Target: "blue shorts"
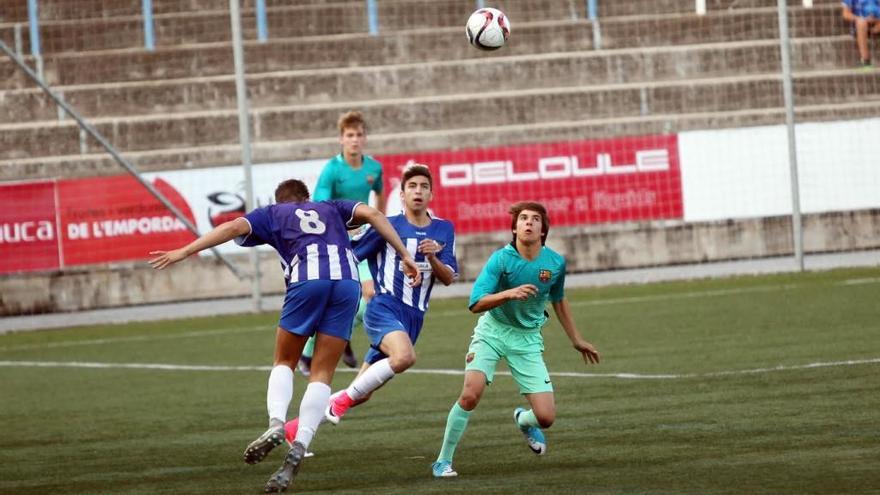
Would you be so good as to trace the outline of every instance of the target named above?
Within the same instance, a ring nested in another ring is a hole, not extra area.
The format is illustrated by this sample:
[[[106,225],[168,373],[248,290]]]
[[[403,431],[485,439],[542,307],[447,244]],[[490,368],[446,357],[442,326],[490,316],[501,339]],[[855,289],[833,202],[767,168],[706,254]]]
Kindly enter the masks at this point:
[[[403,331],[408,334],[413,345],[415,345],[423,324],[424,313],[415,308],[406,305],[388,294],[379,294],[370,300],[365,311],[363,323],[371,345],[364,358],[364,362],[372,364],[388,356],[378,350],[383,338],[389,333],[395,331]]]
[[[310,280],[293,283],[288,286],[284,303],[280,315],[279,326],[289,332],[306,337],[311,336],[318,332],[348,340],[351,336],[351,329],[360,299],[360,286],[359,281],[348,279],[346,280]]]

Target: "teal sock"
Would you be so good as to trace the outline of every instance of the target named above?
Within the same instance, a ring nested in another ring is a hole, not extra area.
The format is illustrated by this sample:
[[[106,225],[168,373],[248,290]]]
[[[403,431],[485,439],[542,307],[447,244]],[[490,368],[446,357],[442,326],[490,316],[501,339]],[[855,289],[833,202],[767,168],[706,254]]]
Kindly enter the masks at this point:
[[[522,427],[527,427],[532,426],[540,428],[539,423],[532,409],[521,413],[517,416],[517,423]]]
[[[315,336],[311,336],[308,340],[303,350],[302,355],[303,357],[310,358],[313,356],[315,344]]]
[[[460,407],[459,403],[456,401],[449,413],[442,447],[439,455],[436,461],[447,461],[451,462],[456,448],[467,426],[472,411],[466,411]]]

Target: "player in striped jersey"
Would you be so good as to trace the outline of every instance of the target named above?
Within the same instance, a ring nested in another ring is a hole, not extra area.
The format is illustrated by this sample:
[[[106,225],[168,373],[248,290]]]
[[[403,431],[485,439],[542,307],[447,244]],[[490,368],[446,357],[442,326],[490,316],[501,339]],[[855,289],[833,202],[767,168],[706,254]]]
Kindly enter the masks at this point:
[[[302,424],[281,468],[267,482],[265,492],[285,491],[289,486],[320,423],[330,395],[330,384],[338,361],[349,338],[360,294],[356,259],[352,251],[347,229],[365,223],[371,224],[402,259],[402,268],[414,286],[419,284],[421,276],[419,267],[384,215],[376,209],[355,201],[310,202],[308,188],[303,182],[293,179],[281,183],[275,191],[276,204],[256,209],[244,216],[224,223],[184,247],[170,251],[154,251],[150,264],[157,269],[163,269],[200,251],[233,239],[242,246],[270,245],[279,253],[287,282],[287,291],[276,333],[274,364],[268,381],[267,402],[270,428],[247,447],[244,460],[252,464],[258,462],[284,439],[283,430],[289,404],[293,396],[293,371],[308,337],[317,333],[317,339],[310,382],[299,405]]]
[[[410,287],[405,283],[398,255],[373,229],[354,243],[355,252],[359,259],[367,259],[376,284],[377,294],[367,306],[364,317],[364,325],[371,342],[359,374],[347,388],[334,394],[326,411],[325,418],[336,425],[349,408],[366,401],[374,391],[396,375],[403,372],[415,363],[416,355],[413,347],[418,338],[435,280],[449,286],[457,277],[454,230],[451,222],[431,216],[427,210],[432,198],[432,178],[429,168],[423,165],[412,165],[404,171],[401,182],[401,195],[405,213],[388,218],[390,222],[413,255],[423,274],[423,281],[420,287]],[[296,419],[287,423],[285,431],[288,442],[297,435],[298,423]]]

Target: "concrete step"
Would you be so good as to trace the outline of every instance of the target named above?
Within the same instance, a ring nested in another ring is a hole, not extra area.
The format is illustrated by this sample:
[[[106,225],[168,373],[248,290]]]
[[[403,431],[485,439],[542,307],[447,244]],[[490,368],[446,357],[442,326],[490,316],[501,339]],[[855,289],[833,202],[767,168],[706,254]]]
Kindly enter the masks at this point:
[[[56,21],[63,21],[107,18],[125,16],[141,16],[142,2],[137,0],[39,0],[38,7],[39,18],[41,23]],[[153,11],[154,15],[173,13],[186,13],[216,10],[229,10],[229,0],[152,0]],[[28,6],[26,1],[16,0],[4,0],[0,14],[0,22],[5,23],[28,22]],[[348,2],[357,5],[363,5],[364,0],[295,0],[296,5],[318,5]],[[266,0],[267,9],[290,6],[291,0]],[[240,0],[241,10],[252,10],[255,4],[255,0]]]
[[[576,120],[434,130],[427,132],[418,130],[395,133],[378,132],[370,135],[368,152],[372,154],[400,153],[410,151],[473,148],[531,143],[610,138],[617,136],[653,135],[695,130],[784,124],[785,118],[784,109],[777,108],[743,109],[720,112],[716,111],[706,113],[690,112],[662,115],[597,118],[586,115]],[[105,175],[116,175],[125,172],[106,152],[89,154],[0,160],[0,180],[14,180]],[[172,149],[157,149],[123,153],[140,171],[151,171],[241,164],[241,153],[236,139],[222,144]],[[266,163],[291,160],[329,157],[338,152],[338,142],[335,136],[325,138],[253,142],[253,163]],[[796,110],[797,123],[880,117],[880,101],[857,101],[859,102],[801,105]]]
[[[95,50],[139,48],[144,47],[143,20],[140,11],[126,15],[105,16],[41,22],[41,49],[44,54]],[[334,3],[279,6],[267,9],[267,29],[270,37],[274,39],[357,33],[364,34],[368,32],[369,26],[365,2],[348,0]],[[474,9],[474,4],[457,0],[436,0],[431,2],[391,1],[377,2],[380,33],[388,33],[409,30],[422,30],[443,27],[457,27],[463,32],[467,17]],[[195,43],[227,42],[232,39],[228,3],[223,9],[185,12],[155,13],[154,18],[154,39],[157,46],[172,46]],[[530,22],[557,20],[566,21],[585,17],[583,3],[580,10],[572,8],[570,3],[553,0],[510,1],[509,15]],[[242,34],[245,40],[257,39],[255,9],[244,9],[242,13]],[[24,52],[30,52],[29,32],[25,29],[22,34]],[[11,24],[4,29],[14,29]]]
[[[778,41],[759,41],[640,49],[625,49],[496,57],[488,64],[479,59],[369,67],[276,72],[250,75],[248,81],[251,108],[316,104],[345,100],[356,106],[357,102],[378,99],[451,95],[460,92],[471,93],[520,90],[550,85],[557,87],[579,87],[648,81],[667,81],[714,76],[764,74],[780,70]],[[210,77],[56,87],[68,103],[87,118],[142,115],[237,108],[234,76]],[[796,71],[839,69],[849,68],[853,50],[851,37],[839,37],[794,40],[793,63]],[[0,91],[0,123],[59,120],[58,107],[39,89]]]
[[[487,93],[462,93],[451,95],[318,104],[254,109],[251,114],[254,141],[278,141],[292,139],[320,139],[333,134],[338,115],[354,107],[361,109],[369,116],[372,130],[381,133],[422,132],[426,133],[463,128],[540,124],[589,118],[642,117],[658,114],[729,112],[734,110],[776,108],[782,105],[781,77],[775,74],[673,81],[643,82],[584,87],[551,87]],[[91,124],[122,152],[227,144],[238,140],[238,123],[236,109],[160,115],[92,119]],[[97,144],[80,138],[80,132],[74,122],[0,124],[0,159],[7,160],[97,152]],[[836,70],[798,74],[794,86],[796,104],[805,106],[837,102],[880,100],[880,80],[875,73],[858,70]],[[849,88],[845,93],[835,89],[842,87]]]
[[[516,28],[515,38],[502,51],[489,53],[473,49],[464,40],[460,27],[406,31],[374,37],[356,34],[270,40],[266,43],[246,42],[245,53],[248,74],[275,71],[420,63],[447,60],[493,60],[500,56],[582,51],[593,49],[593,27],[587,20],[533,22]],[[232,49],[228,43],[210,43],[161,48],[152,53],[137,49],[57,54],[44,57],[45,78],[52,85],[88,84],[106,82],[213,76],[233,73]],[[778,26],[775,9],[764,8],[738,11],[711,13],[705,16],[683,15],[656,16],[649,18],[618,18],[602,23],[604,49],[703,44],[777,39]],[[830,5],[810,9],[792,8],[792,34],[797,38],[825,37],[849,34],[840,22],[838,8]],[[0,74],[11,76],[0,80],[0,90],[33,86],[20,76],[16,76],[9,60],[0,60]]]
[[[628,0],[626,1],[598,1],[598,13],[600,19],[609,17],[622,16],[651,15],[681,13],[687,14],[695,13],[695,0]],[[706,0],[706,9],[709,13],[714,12],[765,7],[777,7],[777,0]],[[840,0],[813,0],[813,6],[840,5]],[[786,4],[790,7],[798,7],[803,6],[803,0],[787,0]]]

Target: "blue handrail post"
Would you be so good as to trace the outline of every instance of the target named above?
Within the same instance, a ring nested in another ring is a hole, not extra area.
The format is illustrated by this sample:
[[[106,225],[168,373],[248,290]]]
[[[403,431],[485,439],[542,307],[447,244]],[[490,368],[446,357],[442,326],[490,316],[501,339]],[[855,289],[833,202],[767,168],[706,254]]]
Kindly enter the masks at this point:
[[[36,66],[36,72],[41,81],[44,79],[43,61],[41,55],[38,4],[37,0],[28,0],[29,33],[30,41],[31,53],[34,58]]]
[[[36,57],[40,56],[41,49],[40,45],[39,24],[38,5],[37,0],[28,0],[28,9],[29,25],[30,29],[29,33],[30,39],[31,54]]]
[[[598,50],[602,48],[602,40],[601,29],[598,17],[598,0],[587,0],[587,10],[588,18],[592,26],[593,41],[594,49]]]
[[[259,42],[266,42],[268,38],[267,16],[265,0],[257,0],[255,5],[256,9],[257,37]]]
[[[375,0],[366,0],[367,13],[368,17],[369,34],[372,36],[377,36],[379,32],[378,19],[378,12],[377,5]]]
[[[143,20],[144,42],[145,49],[149,51],[154,51],[155,49],[154,27],[153,14],[152,0],[142,0],[142,14]]]
[[[477,9],[481,9],[485,7],[485,3],[484,0],[476,0],[476,7]]]

